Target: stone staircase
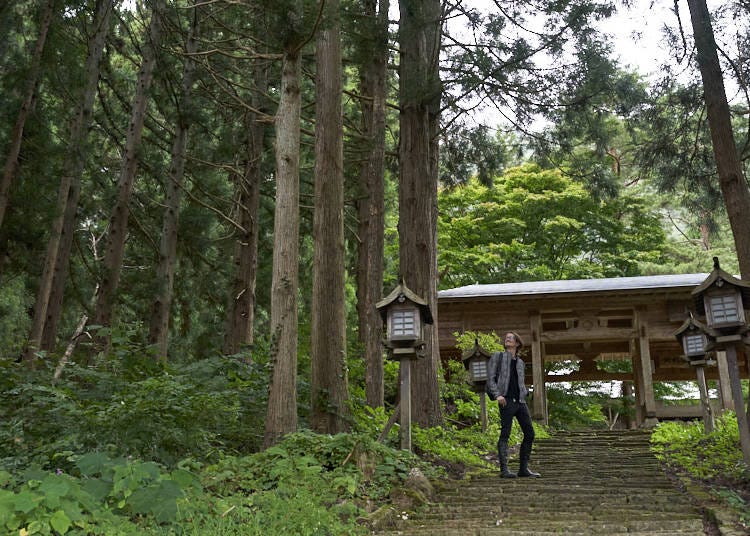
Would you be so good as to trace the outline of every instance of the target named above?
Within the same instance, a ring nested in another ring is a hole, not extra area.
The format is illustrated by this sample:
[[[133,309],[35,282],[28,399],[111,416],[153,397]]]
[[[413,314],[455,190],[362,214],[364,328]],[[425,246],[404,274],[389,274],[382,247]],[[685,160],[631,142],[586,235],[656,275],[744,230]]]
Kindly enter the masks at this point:
[[[447,482],[437,493],[434,501],[400,522],[398,528],[377,534],[387,535],[473,536],[624,535],[707,535],[701,514],[660,469],[657,461],[649,451],[649,435],[643,432],[595,432],[559,434],[550,439],[535,441],[530,467],[541,473],[542,478],[500,479],[497,475],[487,474],[467,480]],[[511,470],[517,470],[517,458],[511,455]]]

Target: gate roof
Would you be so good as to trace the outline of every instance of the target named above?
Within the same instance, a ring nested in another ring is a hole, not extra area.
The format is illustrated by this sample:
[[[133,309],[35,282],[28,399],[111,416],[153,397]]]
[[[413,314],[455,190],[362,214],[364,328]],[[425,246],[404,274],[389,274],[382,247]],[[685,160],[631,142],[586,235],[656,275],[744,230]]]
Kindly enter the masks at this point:
[[[562,294],[594,292],[613,292],[635,290],[660,289],[683,287],[695,287],[701,284],[709,274],[705,273],[685,274],[625,277],[590,279],[562,280],[492,284],[479,284],[464,286],[438,292],[439,303],[470,298],[483,298],[541,295],[548,294]]]

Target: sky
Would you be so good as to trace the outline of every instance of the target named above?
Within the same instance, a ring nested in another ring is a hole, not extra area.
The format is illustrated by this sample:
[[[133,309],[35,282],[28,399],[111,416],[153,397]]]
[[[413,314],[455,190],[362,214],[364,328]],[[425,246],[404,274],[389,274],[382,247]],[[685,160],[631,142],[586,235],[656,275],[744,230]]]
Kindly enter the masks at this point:
[[[636,70],[646,81],[655,82],[664,74],[662,66],[666,64],[674,64],[675,60],[663,36],[664,25],[674,28],[678,27],[678,19],[674,12],[675,0],[630,0],[631,8],[626,8],[618,4],[618,9],[614,16],[599,23],[599,27],[602,32],[611,36],[613,44],[613,56],[619,60],[621,68]],[[481,112],[475,117],[466,121],[470,124],[479,123],[489,126],[497,126],[506,122],[491,106],[481,106]],[[678,0],[681,25],[689,42],[692,38],[692,27],[687,2],[683,0]],[[490,12],[497,9],[493,0],[461,0],[464,7],[473,7],[483,13]],[[741,97],[733,81],[724,79],[728,99],[731,103],[734,99]],[[706,0],[710,11],[726,4],[726,0]],[[459,19],[448,22],[449,26],[448,31],[455,35],[460,35],[458,27]],[[697,74],[690,69],[694,68],[683,62],[685,79],[694,78]],[[392,20],[398,20],[398,1],[393,1],[392,6]],[[674,75],[680,77],[681,70],[677,69]],[[717,30],[717,40],[722,36]],[[728,48],[732,46],[719,43]]]
[[[620,8],[615,16],[601,24],[601,30],[614,36],[615,53],[624,67],[629,66],[634,68],[647,77],[657,74],[659,70],[659,65],[668,59],[665,47],[659,45],[661,38],[661,30],[666,21],[671,22],[676,18],[670,9],[674,4],[670,2],[646,0],[638,0],[633,8],[629,9]]]

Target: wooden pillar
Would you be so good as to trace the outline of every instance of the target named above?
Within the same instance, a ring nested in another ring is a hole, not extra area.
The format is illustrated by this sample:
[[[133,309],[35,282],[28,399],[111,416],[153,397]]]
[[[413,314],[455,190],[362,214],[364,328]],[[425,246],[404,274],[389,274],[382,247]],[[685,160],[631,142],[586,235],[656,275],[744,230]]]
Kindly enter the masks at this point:
[[[407,358],[399,360],[400,366],[400,426],[399,430],[400,446],[401,449],[411,451],[411,360]]]
[[[631,399],[633,388],[631,381],[622,381],[622,389],[623,405],[626,412],[623,421],[626,425],[626,429],[635,429],[637,426],[637,420],[636,416],[631,416],[628,410],[631,406]],[[632,406],[637,408],[637,404],[633,403]]]
[[[705,377],[705,368],[702,366],[696,366],[697,382],[700,394],[701,404],[705,433],[708,434],[712,432],[714,427],[713,411],[712,410]]]
[[[750,465],[750,429],[748,429],[748,419],[745,411],[743,395],[737,359],[737,349],[734,343],[730,342],[725,349],[728,368],[730,372],[730,380],[732,395],[734,402],[736,419],[737,419],[741,448],[743,454],[743,458],[746,464]],[[721,340],[720,336],[717,341]]]
[[[634,390],[635,422],[636,427],[640,427],[643,426],[645,418],[644,409],[644,391],[642,370],[637,346],[635,340],[630,340],[630,352],[633,369],[633,386]]]
[[[532,373],[534,391],[532,415],[533,419],[543,422],[546,426],[548,420],[544,363],[543,346],[541,342],[541,335],[542,329],[541,316],[538,311],[533,311],[529,315],[531,334]]]
[[[639,307],[636,310],[637,344],[640,361],[643,385],[643,394],[645,417],[643,426],[650,427],[657,425],[655,399],[653,385],[653,377],[649,344],[648,327],[648,323],[645,317],[645,308]]]
[[[727,363],[726,352],[717,350],[716,355],[717,366],[719,374],[719,392],[722,410],[734,410],[734,405],[732,395],[730,377],[729,371]]]
[[[483,389],[480,393],[480,408],[481,412],[480,416],[481,422],[481,428],[482,432],[486,432],[488,427],[487,408],[487,404],[486,400],[487,398],[486,394]]]

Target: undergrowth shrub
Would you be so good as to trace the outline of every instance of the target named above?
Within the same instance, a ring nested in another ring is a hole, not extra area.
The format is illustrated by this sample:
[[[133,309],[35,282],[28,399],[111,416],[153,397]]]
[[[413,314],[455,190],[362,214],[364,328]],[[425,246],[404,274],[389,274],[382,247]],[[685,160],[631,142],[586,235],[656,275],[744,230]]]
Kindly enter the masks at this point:
[[[199,481],[193,474],[183,469],[168,471],[153,462],[111,458],[102,453],[92,453],[71,459],[71,474],[58,469],[52,472],[32,467],[14,476],[7,472],[0,472],[0,527],[13,534],[99,535],[142,534],[149,525],[174,524],[178,518],[178,503],[186,497],[188,491],[201,493]],[[141,521],[140,527],[135,521]]]
[[[42,359],[35,370],[6,360],[0,360],[3,370],[0,412],[5,416],[0,422],[0,460],[6,468],[25,467],[35,462],[45,468],[53,467],[61,455],[103,450],[114,456],[127,455],[172,466],[185,457],[210,458],[219,450],[239,453],[256,451],[260,446],[264,425],[268,370],[265,366],[220,356],[174,367],[131,355],[120,360],[111,356],[90,367],[69,363],[60,381],[52,381],[52,364]]]
[[[302,535],[355,534],[365,530],[356,521],[373,505],[386,500],[391,489],[405,479],[413,467],[419,467],[429,476],[436,476],[436,470],[409,452],[390,448],[362,433],[325,435],[305,431],[288,435],[282,442],[264,451],[246,457],[227,457],[203,470],[203,484],[213,497],[223,497],[213,505],[216,513],[222,513],[229,523],[243,523],[243,534],[297,534]],[[204,517],[193,522],[194,532],[212,525],[216,531],[216,515]]]
[[[740,446],[736,416],[733,411],[728,411],[716,419],[714,430],[709,434],[705,434],[702,421],[681,422],[677,421],[668,421],[658,424],[651,436],[652,449],[657,458],[671,466],[678,468],[699,479],[731,479],[733,475],[740,475],[743,480],[750,481],[750,472],[744,463]]]
[[[707,484],[718,499],[737,513],[740,522],[746,530],[750,530],[750,470],[744,462],[739,438],[738,425],[735,412],[727,411],[716,419],[714,430],[708,434],[704,433],[703,421],[682,422],[670,421],[660,423],[653,431],[651,437],[652,450],[657,458],[679,473],[686,474]]]

